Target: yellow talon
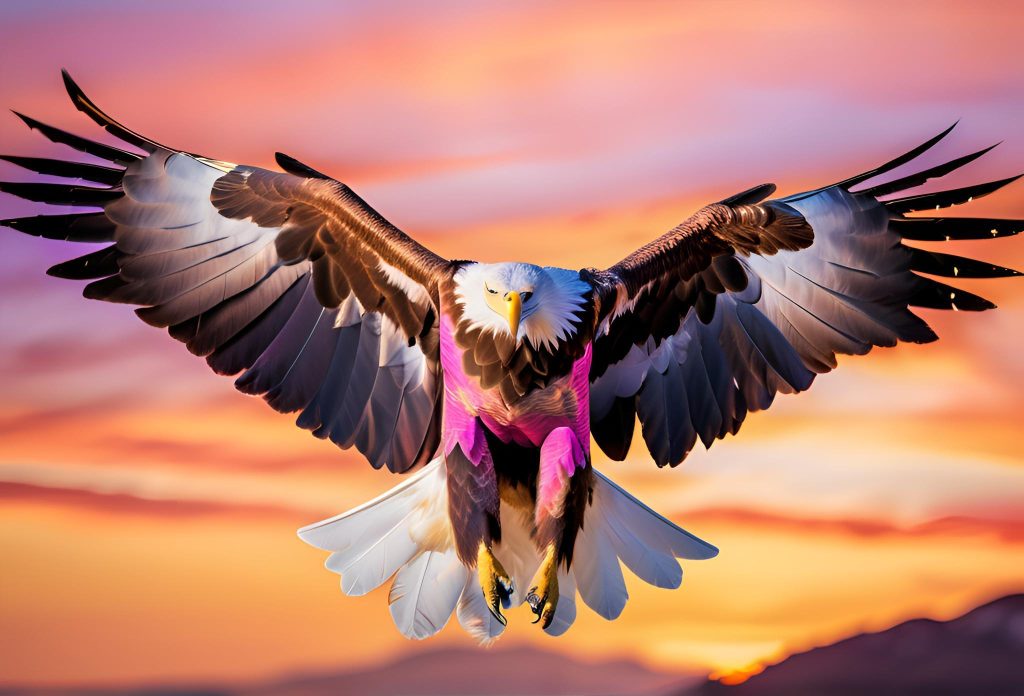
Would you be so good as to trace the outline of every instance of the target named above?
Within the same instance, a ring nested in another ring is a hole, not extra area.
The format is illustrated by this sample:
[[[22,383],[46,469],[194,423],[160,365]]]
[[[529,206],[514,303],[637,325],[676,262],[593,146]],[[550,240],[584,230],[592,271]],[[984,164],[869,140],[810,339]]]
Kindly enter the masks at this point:
[[[557,559],[554,544],[549,544],[540,567],[534,577],[533,582],[526,599],[537,618],[533,623],[542,622],[542,628],[548,628],[552,622],[557,605],[559,596],[557,573]]]
[[[506,619],[501,612],[501,607],[508,609],[511,603],[511,595],[514,588],[510,577],[485,543],[482,541],[478,549],[477,566],[479,582],[486,603],[493,616],[503,625],[508,624]]]

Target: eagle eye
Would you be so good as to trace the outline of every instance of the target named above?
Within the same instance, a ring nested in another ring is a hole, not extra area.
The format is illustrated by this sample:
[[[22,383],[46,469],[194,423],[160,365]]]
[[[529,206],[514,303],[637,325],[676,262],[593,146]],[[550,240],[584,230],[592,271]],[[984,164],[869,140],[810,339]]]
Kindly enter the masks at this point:
[[[532,291],[527,291],[522,293],[521,294],[521,299],[524,304],[526,302],[532,297],[533,293]]]

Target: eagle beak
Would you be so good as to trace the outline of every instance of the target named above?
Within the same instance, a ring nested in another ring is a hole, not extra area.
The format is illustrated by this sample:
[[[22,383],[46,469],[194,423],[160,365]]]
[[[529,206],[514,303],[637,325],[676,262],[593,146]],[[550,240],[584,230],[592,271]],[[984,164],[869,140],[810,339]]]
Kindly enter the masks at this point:
[[[504,295],[505,311],[510,331],[513,337],[517,337],[522,311],[522,300],[519,292],[515,291],[510,291]]]

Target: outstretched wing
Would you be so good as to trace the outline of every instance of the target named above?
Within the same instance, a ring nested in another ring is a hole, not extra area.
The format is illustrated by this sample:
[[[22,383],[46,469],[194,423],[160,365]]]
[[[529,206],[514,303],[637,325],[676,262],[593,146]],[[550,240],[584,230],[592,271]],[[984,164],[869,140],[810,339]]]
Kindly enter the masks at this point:
[[[297,424],[345,448],[355,445],[374,466],[401,472],[430,459],[439,445],[440,382],[437,328],[437,284],[450,272],[448,263],[391,225],[345,186],[279,153],[278,161],[286,173],[230,164],[167,148],[126,129],[97,108],[64,72],[65,84],[76,107],[140,154],[87,140],[18,114],[27,125],[52,140],[106,161],[102,164],[10,156],[2,158],[34,172],[100,184],[0,183],[0,190],[37,202],[74,206],[87,211],[4,220],[0,224],[34,235],[80,242],[111,242],[110,246],[51,268],[51,276],[92,280],[83,293],[88,298],[142,305],[135,313],[151,325],[166,329],[220,374],[237,375],[236,388],[261,397],[279,412],[299,412]]]
[[[815,375],[836,367],[836,354],[865,354],[874,346],[893,346],[899,341],[925,343],[938,337],[910,307],[980,311],[994,307],[987,300],[921,275],[974,278],[1020,275],[1016,271],[973,260],[904,246],[903,240],[933,241],[1003,237],[1024,230],[1024,221],[941,217],[905,217],[906,213],[955,206],[995,191],[1016,178],[954,190],[880,201],[879,197],[898,193],[950,172],[986,153],[989,148],[893,181],[853,191],[855,187],[911,161],[947,135],[951,128],[915,149],[871,171],[821,189],[760,203],[775,190],[771,184],[758,187],[706,208],[674,230],[605,271],[591,271],[601,305],[591,378],[591,415],[594,438],[609,457],[624,459],[639,415],[644,441],[659,466],[679,464],[699,439],[707,447],[730,432],[735,435],[748,412],[769,408],[776,393],[807,390]]]

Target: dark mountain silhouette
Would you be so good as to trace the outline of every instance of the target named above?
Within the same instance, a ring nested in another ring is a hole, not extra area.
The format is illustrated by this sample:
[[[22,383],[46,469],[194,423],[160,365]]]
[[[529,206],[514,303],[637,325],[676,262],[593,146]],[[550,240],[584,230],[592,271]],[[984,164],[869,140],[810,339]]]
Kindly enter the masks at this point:
[[[531,647],[443,648],[414,652],[378,666],[355,670],[299,675],[260,683],[183,686],[153,684],[119,688],[21,688],[0,686],[0,696],[511,696],[664,696],[862,696],[1024,696],[1024,594],[1008,596],[979,607],[958,618],[944,622],[927,619],[911,620],[879,633],[863,634],[792,656],[740,685],[727,686],[711,681],[694,684],[700,678],[659,672],[629,660],[583,660]]]
[[[713,681],[681,692],[681,696],[862,696],[917,695],[926,696],[1021,696],[1024,692],[1024,593],[1005,597],[979,607],[958,618],[945,622],[926,619],[911,620],[878,633],[863,634],[792,656],[739,685],[726,686]]]
[[[675,674],[659,673],[630,660],[583,661],[558,653],[527,647],[513,647],[502,649],[443,649],[420,653],[399,659],[384,666],[340,674],[293,678],[254,689],[234,692],[240,696],[337,696],[344,694],[363,696],[413,696],[548,695],[635,695],[664,694],[678,691],[685,678]]]
[[[177,686],[146,685],[129,688],[0,688],[0,696],[480,696],[484,695],[517,696],[647,696],[677,693],[702,677],[659,672],[629,660],[581,660],[558,653],[527,647],[496,647],[487,649],[463,648],[444,648],[414,653],[376,667],[340,672],[299,675],[263,683],[248,684]]]

